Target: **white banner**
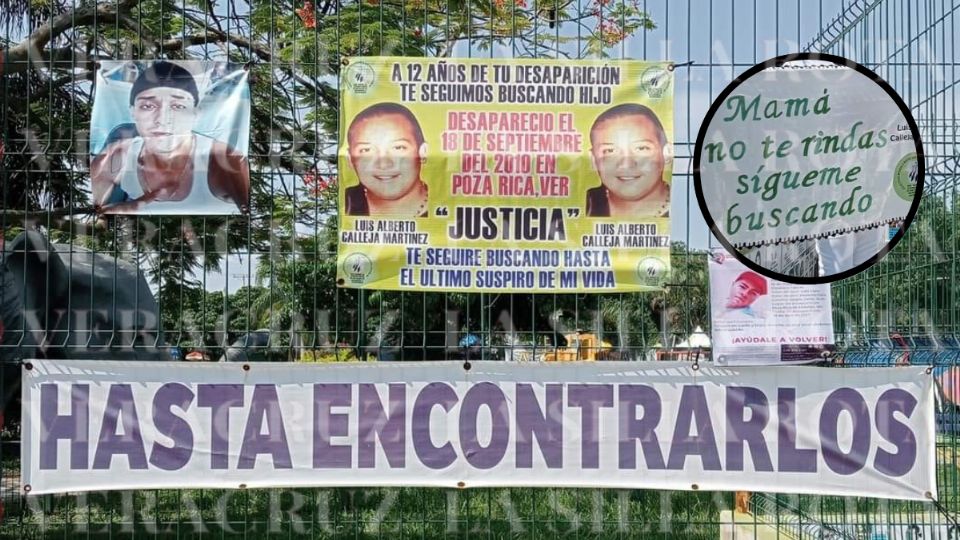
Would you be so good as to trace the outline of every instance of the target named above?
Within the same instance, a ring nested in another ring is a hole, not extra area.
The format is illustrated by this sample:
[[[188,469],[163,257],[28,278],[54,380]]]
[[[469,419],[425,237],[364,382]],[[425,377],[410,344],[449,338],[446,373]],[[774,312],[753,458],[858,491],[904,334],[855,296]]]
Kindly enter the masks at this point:
[[[916,193],[919,170],[916,145],[905,116],[884,89],[867,76],[847,67],[790,65],[765,70],[747,79],[726,97],[711,120],[704,139],[700,163],[703,196],[718,230],[735,247],[740,247],[826,237],[840,233],[894,224],[905,219]]]
[[[683,363],[593,362],[551,365],[474,362],[468,371],[458,362],[308,365],[296,364],[209,364],[35,360],[23,369],[23,489],[32,494],[106,489],[219,488],[290,486],[435,486],[439,487],[544,486],[720,490],[807,493],[913,499],[936,496],[932,377],[921,368],[826,368],[792,367],[736,369]]]
[[[829,284],[817,285],[797,285],[766,278],[748,268],[723,249],[714,251],[708,263],[710,286],[712,357],[719,365],[755,365],[809,362],[823,360],[822,353],[832,348],[834,337]]]

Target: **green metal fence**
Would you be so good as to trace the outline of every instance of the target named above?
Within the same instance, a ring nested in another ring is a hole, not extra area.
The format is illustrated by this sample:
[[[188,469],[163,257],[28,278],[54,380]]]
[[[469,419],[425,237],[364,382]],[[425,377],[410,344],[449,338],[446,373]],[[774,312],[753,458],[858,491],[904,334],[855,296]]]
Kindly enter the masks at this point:
[[[4,402],[0,450],[0,537],[372,537],[451,537],[716,538],[728,533],[793,538],[958,538],[958,407],[948,399],[959,391],[960,332],[957,182],[960,7],[955,0],[318,0],[113,0],[0,0],[0,144],[0,223],[7,246],[2,258],[25,257],[27,273],[0,275],[0,388]],[[431,489],[194,490],[118,492],[25,498],[19,488],[19,360],[28,357],[166,358],[195,351],[216,360],[405,361],[469,358],[527,360],[566,344],[563,334],[583,328],[615,344],[618,359],[645,359],[656,350],[691,355],[676,345],[700,327],[709,332],[706,292],[706,250],[713,245],[691,192],[693,142],[710,102],[733,77],[764,58],[801,49],[848,56],[876,71],[901,93],[920,125],[928,164],[926,192],[917,219],[900,245],[873,269],[833,286],[839,365],[931,364],[939,381],[938,479],[942,505],[832,497],[750,495],[749,514],[731,529],[734,494],[635,490],[497,489],[450,491]],[[388,54],[418,56],[632,58],[693,63],[676,71],[673,279],[663,293],[630,295],[523,295],[357,292],[335,288],[337,77],[343,56]],[[92,214],[85,186],[92,72],[103,58],[225,58],[250,64],[254,102],[251,132],[252,215],[233,218],[103,218]],[[158,331],[142,333],[119,322],[117,291],[143,278],[157,301]],[[23,230],[36,230],[55,243],[29,255],[8,248]],[[92,292],[78,277],[86,264],[111,276],[112,290]],[[49,263],[51,249],[65,264]]]

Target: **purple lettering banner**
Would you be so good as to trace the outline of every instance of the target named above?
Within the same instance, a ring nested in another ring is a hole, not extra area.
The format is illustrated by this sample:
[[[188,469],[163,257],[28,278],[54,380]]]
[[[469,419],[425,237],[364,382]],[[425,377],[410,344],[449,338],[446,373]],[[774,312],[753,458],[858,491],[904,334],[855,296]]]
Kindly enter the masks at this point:
[[[447,487],[544,486],[763,491],[917,499],[936,498],[932,377],[921,367],[840,369],[789,366],[737,368],[702,365],[695,371],[690,363],[594,362],[556,364],[473,362],[468,371],[458,362],[387,364],[247,364],[144,363],[104,361],[34,361],[23,372],[22,486],[31,494],[112,489],[331,486],[428,486]]]

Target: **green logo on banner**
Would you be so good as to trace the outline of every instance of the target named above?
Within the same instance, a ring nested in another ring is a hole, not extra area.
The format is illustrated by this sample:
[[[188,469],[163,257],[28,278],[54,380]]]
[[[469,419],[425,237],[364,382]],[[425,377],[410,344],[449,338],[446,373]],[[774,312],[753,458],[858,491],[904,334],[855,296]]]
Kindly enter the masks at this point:
[[[912,201],[916,193],[918,173],[918,162],[916,153],[912,153],[903,157],[896,166],[894,172],[893,184],[896,194],[901,198],[908,201]]]
[[[662,97],[664,93],[670,85],[671,78],[670,73],[665,67],[659,66],[653,66],[648,68],[641,74],[640,81],[641,88],[645,91],[650,98],[658,98]]]
[[[361,95],[366,93],[371,90],[376,81],[376,73],[370,65],[362,62],[355,62],[347,66],[343,73],[343,82],[352,93]]]
[[[342,263],[342,269],[352,284],[364,284],[372,273],[373,268],[373,264],[370,258],[363,254],[359,253],[354,253],[347,256]]]
[[[639,261],[637,268],[637,275],[641,284],[647,286],[657,286],[661,284],[665,278],[668,269],[668,265],[663,259],[656,257],[645,257]]]

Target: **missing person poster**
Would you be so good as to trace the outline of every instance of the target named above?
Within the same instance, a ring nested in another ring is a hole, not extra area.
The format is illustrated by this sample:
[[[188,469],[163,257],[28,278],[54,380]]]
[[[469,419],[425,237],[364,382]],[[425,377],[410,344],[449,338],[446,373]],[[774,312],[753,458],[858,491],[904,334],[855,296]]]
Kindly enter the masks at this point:
[[[751,270],[725,251],[716,249],[708,262],[709,270],[712,331],[712,351],[714,362],[721,365],[753,365],[799,363],[820,361],[824,359],[824,353],[833,350],[834,338],[829,284],[813,285],[801,285],[782,282],[765,277]]]
[[[248,156],[250,117],[250,94],[246,68],[225,62],[158,60],[154,61],[103,61],[97,71],[90,134],[91,166],[91,191],[95,207],[108,214],[145,215],[212,215],[237,214],[247,210],[250,188]]]
[[[922,150],[914,135],[900,98],[867,75],[849,67],[830,64],[793,64],[768,68],[743,81],[711,111],[697,149],[700,183],[704,201],[716,230],[736,248],[832,237],[844,233],[886,227],[903,221],[922,190]]]
[[[341,72],[340,191],[338,286],[410,291],[585,292],[658,290],[669,269],[673,112],[672,65],[631,61],[519,60],[503,59],[435,59],[376,57],[351,59]]]

